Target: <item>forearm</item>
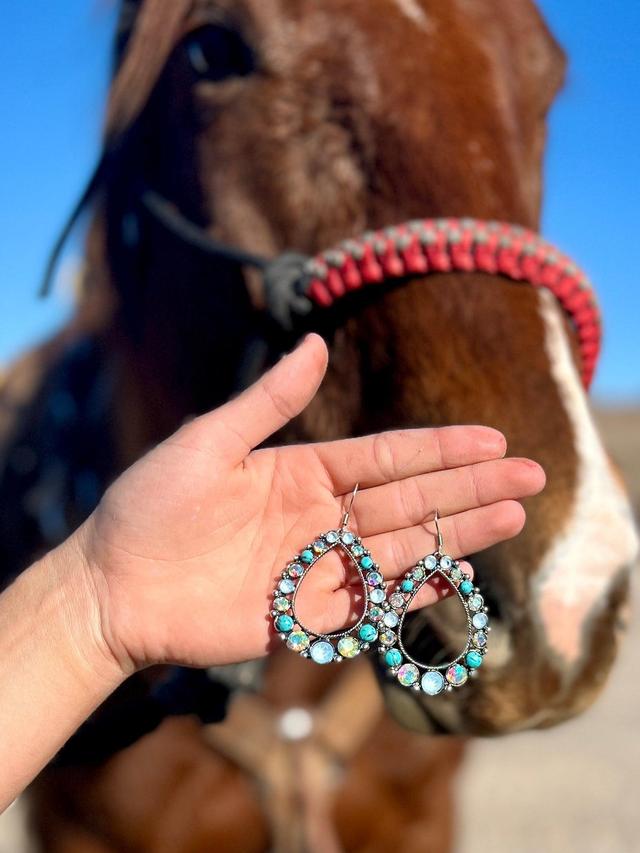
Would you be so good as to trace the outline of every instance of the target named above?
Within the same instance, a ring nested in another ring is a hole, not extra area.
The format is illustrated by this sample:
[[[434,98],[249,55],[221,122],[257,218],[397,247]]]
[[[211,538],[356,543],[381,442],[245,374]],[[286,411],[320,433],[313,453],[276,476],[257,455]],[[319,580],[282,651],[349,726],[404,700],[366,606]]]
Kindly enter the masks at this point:
[[[52,757],[83,721],[122,682],[122,672],[101,650],[94,630],[100,622],[83,576],[82,555],[77,535],[24,572],[0,597],[0,811],[6,808]]]

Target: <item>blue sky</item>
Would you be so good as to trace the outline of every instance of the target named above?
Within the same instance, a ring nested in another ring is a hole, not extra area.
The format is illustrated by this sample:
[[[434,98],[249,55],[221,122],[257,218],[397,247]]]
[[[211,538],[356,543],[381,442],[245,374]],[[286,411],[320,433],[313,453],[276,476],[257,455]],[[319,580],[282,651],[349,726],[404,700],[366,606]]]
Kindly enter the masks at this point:
[[[639,108],[640,4],[633,0],[609,0],[606,5],[565,0],[543,0],[539,5],[570,58],[568,81],[551,114],[542,233],[581,263],[596,284],[605,317],[605,347],[593,391],[599,399],[611,402],[640,400],[640,264],[638,260],[640,115]],[[102,112],[113,12],[106,0],[36,0],[30,3],[6,3],[0,15],[2,26],[0,108],[0,365],[51,330],[65,317],[69,307],[62,288],[46,302],[38,301],[35,294],[47,253],[95,158]]]

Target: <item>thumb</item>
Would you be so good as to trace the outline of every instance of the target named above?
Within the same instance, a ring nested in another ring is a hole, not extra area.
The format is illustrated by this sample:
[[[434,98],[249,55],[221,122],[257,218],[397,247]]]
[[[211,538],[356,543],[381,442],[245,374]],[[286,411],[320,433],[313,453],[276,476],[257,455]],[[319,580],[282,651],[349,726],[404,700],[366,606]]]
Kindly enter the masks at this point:
[[[208,414],[196,419],[184,429],[198,431],[197,443],[222,457],[232,465],[239,463],[252,450],[302,411],[314,397],[326,371],[328,356],[325,341],[318,334],[308,334],[294,350],[283,358],[256,382],[233,400]]]

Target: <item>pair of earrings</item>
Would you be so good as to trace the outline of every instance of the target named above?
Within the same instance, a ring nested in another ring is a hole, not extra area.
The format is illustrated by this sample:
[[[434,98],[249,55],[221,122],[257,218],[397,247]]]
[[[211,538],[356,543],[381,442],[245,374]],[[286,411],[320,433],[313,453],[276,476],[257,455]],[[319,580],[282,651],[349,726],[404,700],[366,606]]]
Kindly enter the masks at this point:
[[[433,696],[463,685],[482,665],[487,643],[488,623],[487,607],[479,590],[455,560],[444,552],[437,510],[435,516],[437,547],[435,551],[417,562],[393,588],[388,589],[379,566],[357,535],[348,528],[350,513],[358,488],[357,484],[339,529],[327,531],[301,550],[285,568],[274,592],[272,614],[276,631],[291,650],[320,664],[325,664],[355,657],[377,642],[382,664],[390,676],[403,686]],[[467,625],[467,641],[461,653],[453,660],[436,666],[426,665],[413,658],[403,643],[402,634],[405,619],[411,603],[422,587],[437,575],[449,584],[464,608]],[[301,582],[318,561],[333,550],[339,551],[353,566],[361,581],[365,599],[361,617],[349,629],[325,634],[307,628],[296,614],[296,600]]]

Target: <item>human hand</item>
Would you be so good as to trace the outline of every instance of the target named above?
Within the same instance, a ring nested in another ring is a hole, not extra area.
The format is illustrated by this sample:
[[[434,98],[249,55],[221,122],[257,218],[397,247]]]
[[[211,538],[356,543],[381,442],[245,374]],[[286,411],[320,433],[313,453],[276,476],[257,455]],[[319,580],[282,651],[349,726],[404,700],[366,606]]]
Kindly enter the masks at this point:
[[[516,499],[539,492],[545,483],[542,469],[530,460],[503,459],[505,440],[496,430],[476,426],[408,430],[335,442],[253,450],[310,403],[323,377],[328,359],[323,340],[314,334],[235,400],[190,422],[140,460],[113,484],[79,534],[90,604],[91,632],[124,672],[160,661],[202,666],[234,662],[266,654],[271,641],[271,597],[276,580],[291,556],[320,532],[339,526],[345,499],[357,481],[361,484],[351,523],[382,568],[386,581],[398,577],[420,557],[434,550],[434,535],[424,523],[438,507],[447,552],[456,557],[475,552],[518,533],[524,524],[524,511]],[[305,581],[305,623],[323,633],[343,627],[350,617],[354,592],[340,562],[328,558]],[[435,592],[425,585],[418,606],[435,599]]]

